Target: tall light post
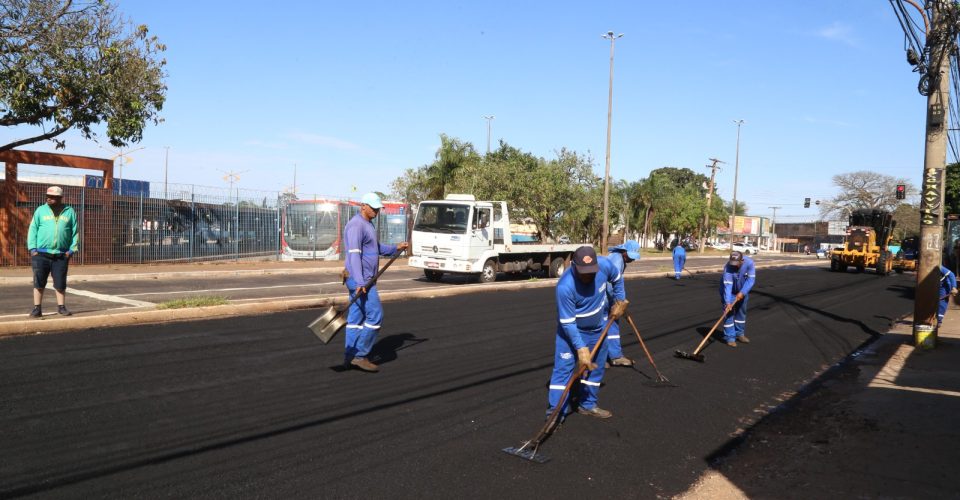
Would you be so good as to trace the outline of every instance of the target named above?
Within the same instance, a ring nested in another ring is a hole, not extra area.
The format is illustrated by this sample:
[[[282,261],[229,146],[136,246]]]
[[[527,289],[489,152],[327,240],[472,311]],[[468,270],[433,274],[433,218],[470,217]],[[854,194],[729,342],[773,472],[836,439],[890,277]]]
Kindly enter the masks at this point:
[[[491,123],[495,116],[493,115],[486,115],[481,117],[487,120],[487,142],[486,153],[488,154],[490,153],[491,137]]]
[[[771,228],[772,241],[771,246],[775,250],[778,248],[776,243],[777,239],[775,227],[776,221],[776,210],[783,208],[780,206],[772,206],[767,208],[773,209],[773,214]]]
[[[129,156],[132,153],[146,148],[144,147],[139,147],[125,152],[121,149],[113,152],[117,153],[109,160],[114,161],[119,158],[118,185],[118,195],[123,196],[123,165],[128,162]],[[99,146],[103,149],[110,151],[113,151],[101,146]]]
[[[613,31],[608,31],[602,38],[610,40],[610,60],[609,79],[608,108],[606,144],[604,188],[602,240],[600,246],[601,253],[606,253],[609,235],[609,207],[610,161],[611,128],[612,122],[613,69],[615,41],[623,36],[623,33],[615,35]]]
[[[740,129],[745,120],[742,119],[732,121],[737,125],[736,159],[735,160],[735,178],[733,190],[733,200],[731,210],[731,214],[729,232],[729,243],[733,244],[733,235],[737,204],[737,190],[739,167],[739,157]]]
[[[169,152],[170,146],[165,146],[165,150],[166,150],[165,154],[164,175],[164,199],[168,199],[168,168]]]

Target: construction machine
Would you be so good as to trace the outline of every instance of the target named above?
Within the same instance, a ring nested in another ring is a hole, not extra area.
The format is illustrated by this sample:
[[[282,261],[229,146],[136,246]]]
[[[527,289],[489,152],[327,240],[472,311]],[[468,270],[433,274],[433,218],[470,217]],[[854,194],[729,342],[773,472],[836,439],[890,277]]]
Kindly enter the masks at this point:
[[[858,272],[862,272],[867,268],[875,269],[878,275],[885,276],[893,270],[893,256],[888,248],[895,225],[892,214],[888,211],[873,209],[859,209],[853,211],[850,216],[844,245],[831,251],[831,270],[844,272],[850,267],[855,268]]]
[[[901,273],[905,271],[916,271],[918,265],[919,255],[919,237],[908,237],[902,241],[900,250],[895,255],[893,263],[893,268],[897,273]]]

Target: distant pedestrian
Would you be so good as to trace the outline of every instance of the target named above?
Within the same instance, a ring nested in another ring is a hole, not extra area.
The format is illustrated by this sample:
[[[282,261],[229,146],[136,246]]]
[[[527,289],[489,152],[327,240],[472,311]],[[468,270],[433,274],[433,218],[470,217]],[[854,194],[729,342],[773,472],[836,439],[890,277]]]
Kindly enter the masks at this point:
[[[609,317],[615,320],[626,311],[627,305],[624,294],[622,277],[616,280],[618,273],[607,257],[598,257],[591,246],[582,246],[576,250],[570,271],[564,273],[558,281],[556,288],[558,319],[555,342],[555,362],[548,390],[548,415],[559,405],[567,405],[569,397],[561,401],[561,396],[579,364],[588,370],[580,380],[581,387],[578,413],[599,418],[609,418],[613,413],[597,406],[597,397],[605,369],[604,363],[593,363],[591,353],[599,338]],[[598,360],[606,360],[606,342],[602,342],[596,354]],[[612,287],[615,303],[611,308],[607,307],[607,291]],[[565,416],[569,409],[564,408],[561,414]]]
[[[940,273],[939,290],[939,299],[937,319],[937,328],[940,327],[948,307],[950,298],[958,294],[956,275],[946,267],[942,265],[939,268]]]
[[[79,238],[77,217],[73,207],[63,204],[63,188],[51,185],[46,192],[46,203],[37,208],[29,225],[27,246],[31,256],[34,289],[33,294],[34,307],[29,316],[38,318],[42,316],[42,301],[48,278],[52,275],[59,315],[69,316],[73,314],[65,307],[65,297],[69,261],[78,250]]]
[[[613,246],[609,248],[610,252],[607,258],[614,266],[618,274],[615,279],[623,280],[627,264],[640,259],[640,246],[635,240],[628,240],[622,245]],[[606,340],[608,353],[607,359],[610,365],[626,367],[632,366],[635,362],[623,355],[620,336],[619,322],[615,321],[611,326]],[[617,300],[612,287],[607,287],[608,306],[612,306]]]
[[[681,280],[681,273],[685,266],[686,255],[686,251],[683,246],[679,241],[673,249],[673,261],[675,273],[675,280]]]
[[[751,258],[744,256],[742,252],[734,251],[730,254],[729,260],[723,272],[720,290],[724,310],[733,303],[732,311],[727,315],[723,326],[725,343],[731,347],[737,347],[737,342],[744,343],[750,343],[749,338],[744,335],[749,294],[755,283],[756,277],[755,264]]]
[[[409,243],[403,242],[396,245],[379,244],[377,237],[377,231],[372,221],[378,214],[383,205],[379,196],[374,193],[367,193],[362,197],[360,212],[347,222],[343,231],[344,246],[346,250],[344,283],[348,288],[351,298],[358,297],[349,308],[347,319],[345,341],[345,367],[353,366],[368,372],[377,372],[380,368],[368,359],[381,325],[383,313],[376,284],[371,285],[369,289],[364,286],[377,274],[379,267],[379,255],[387,256],[409,248]]]

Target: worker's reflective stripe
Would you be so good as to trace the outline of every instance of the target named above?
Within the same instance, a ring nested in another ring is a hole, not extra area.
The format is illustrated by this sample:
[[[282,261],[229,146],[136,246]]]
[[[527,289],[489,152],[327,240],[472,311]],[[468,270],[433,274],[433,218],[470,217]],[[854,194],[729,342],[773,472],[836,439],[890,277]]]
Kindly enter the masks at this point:
[[[745,323],[745,320],[735,320],[735,323]]]
[[[560,323],[565,324],[574,322],[576,318],[574,317],[572,318],[562,318],[560,319]]]
[[[618,335],[611,335],[606,338],[610,339],[618,339],[622,338]]]
[[[616,281],[620,279],[621,278],[621,274],[619,270],[618,271],[615,277],[614,276],[614,281]]]
[[[582,384],[592,386],[598,387],[602,386],[600,382],[594,382],[584,379],[579,380]]]
[[[607,282],[604,282],[602,286],[598,289],[598,293],[601,293],[605,291],[606,290]]]
[[[352,249],[348,250],[348,253],[361,253],[361,250],[359,249]]]
[[[551,390],[565,390],[566,388],[566,386],[560,385],[550,385],[549,388]]]
[[[755,274],[753,275],[748,275],[748,277],[753,278],[755,278],[756,275]]]
[[[729,284],[731,285],[734,283],[731,281],[726,281],[722,282],[725,284]]]
[[[346,328],[351,329],[362,329],[364,325],[348,324],[347,323]]]
[[[601,311],[605,305],[605,303],[599,307],[592,311],[585,313],[581,314],[577,314],[576,317],[579,318],[592,316]]]
[[[735,326],[734,325],[734,323],[729,323],[731,324],[726,324],[722,325],[726,328]]]
[[[380,328],[380,325],[373,325],[368,323],[364,323],[363,326],[368,328],[376,330]]]

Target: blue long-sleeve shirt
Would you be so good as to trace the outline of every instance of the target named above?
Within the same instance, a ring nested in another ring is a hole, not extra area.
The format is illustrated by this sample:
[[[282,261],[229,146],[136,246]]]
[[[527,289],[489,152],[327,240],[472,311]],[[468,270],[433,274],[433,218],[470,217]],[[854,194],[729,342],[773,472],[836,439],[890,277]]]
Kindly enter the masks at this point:
[[[946,267],[941,265],[940,268],[940,284],[939,297],[942,299],[949,296],[952,289],[957,287],[956,275]]]
[[[686,256],[686,251],[681,244],[677,244],[674,248],[672,253],[674,258],[681,256]]]
[[[397,250],[396,245],[378,244],[375,226],[358,213],[345,225],[343,234],[344,248],[346,252],[345,267],[351,277],[358,286],[363,286],[375,276],[378,270],[380,255],[393,255]]]
[[[606,324],[608,307],[607,290],[612,287],[614,300],[625,300],[622,275],[607,257],[599,256],[598,261],[599,269],[591,283],[582,283],[572,268],[561,276],[556,288],[556,295],[558,311],[559,333],[567,338],[576,350],[587,346],[580,333],[600,333]]]
[[[755,263],[750,257],[744,256],[743,261],[738,268],[729,264],[725,265],[720,287],[720,293],[725,304],[729,304],[733,303],[737,293],[742,293],[747,296],[755,283],[756,278]]]
[[[624,278],[626,263],[624,260],[624,253],[617,251],[613,251],[606,257],[613,266],[616,272],[615,273],[614,280],[619,280],[622,286]],[[614,287],[607,287],[607,295],[608,305],[611,305],[616,300],[614,294]],[[624,288],[624,297],[625,295],[625,286]]]

